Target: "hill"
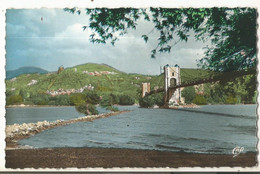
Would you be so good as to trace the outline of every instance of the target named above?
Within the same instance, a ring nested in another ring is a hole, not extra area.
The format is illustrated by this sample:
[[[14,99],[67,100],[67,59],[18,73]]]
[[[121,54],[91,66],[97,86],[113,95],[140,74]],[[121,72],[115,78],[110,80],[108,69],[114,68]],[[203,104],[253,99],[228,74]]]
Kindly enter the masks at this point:
[[[7,81],[9,79],[13,79],[11,78],[17,77],[23,74],[32,74],[34,73],[45,74],[49,72],[45,70],[37,67],[21,67],[21,68],[14,70],[6,71],[6,77]]]
[[[55,72],[50,72],[46,74],[40,74],[36,73],[32,74],[23,74],[14,79],[6,80],[6,91],[7,97],[17,95],[21,95],[25,100],[33,98],[38,98],[39,100],[44,97],[43,95],[50,97],[51,96],[67,96],[62,94],[80,93],[85,90],[94,91],[100,96],[111,94],[120,95],[127,95],[133,97],[137,101],[139,98],[141,93],[142,83],[147,82],[151,83],[151,90],[158,88],[162,88],[164,85],[164,75],[152,75],[130,74],[125,73],[118,70],[110,66],[105,64],[100,64],[89,63],[67,68],[59,73]],[[193,69],[181,69],[181,78],[182,82],[187,80],[191,80],[192,75],[201,76],[207,75],[210,73],[209,71]]]
[[[161,76],[152,76],[136,74],[128,74],[120,71],[112,67],[105,64],[95,64],[90,63],[67,68],[59,73],[53,72],[45,74],[23,74],[19,76],[15,79],[9,80],[7,78],[6,82],[7,92],[11,90],[13,94],[18,94],[22,91],[27,93],[27,97],[33,94],[43,94],[48,91],[69,90],[77,90],[81,89],[86,86],[90,86],[94,87],[94,90],[102,94],[106,93],[125,94],[133,96],[136,98],[138,97],[136,93],[137,90],[141,91],[141,86],[143,82],[150,82],[153,89],[156,86],[163,86],[163,80],[159,80],[163,77]]]

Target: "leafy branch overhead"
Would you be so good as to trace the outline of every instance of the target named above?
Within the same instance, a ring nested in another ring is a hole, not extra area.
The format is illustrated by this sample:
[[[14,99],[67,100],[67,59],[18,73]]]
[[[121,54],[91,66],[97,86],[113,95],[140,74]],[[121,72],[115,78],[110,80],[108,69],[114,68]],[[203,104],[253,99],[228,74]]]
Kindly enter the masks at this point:
[[[205,57],[199,61],[199,66],[209,69],[223,71],[237,70],[256,66],[256,33],[257,25],[256,20],[257,14],[256,9],[250,8],[200,8],[196,9],[192,8],[181,9],[165,8],[153,8],[145,9],[123,8],[114,9],[100,8],[96,8],[94,9],[84,9],[85,13],[89,16],[89,24],[83,27],[84,30],[89,29],[91,30],[90,41],[93,43],[105,43],[110,42],[113,46],[119,39],[119,37],[127,33],[129,29],[136,29],[138,24],[138,20],[143,19],[152,23],[154,28],[152,30],[156,29],[159,33],[156,47],[151,52],[151,57],[154,59],[157,53],[169,53],[174,45],[180,41],[188,41],[189,33],[193,31],[197,40],[210,40],[211,44],[205,52]],[[63,10],[73,13],[82,14],[82,10],[77,8],[66,8]],[[146,43],[150,41],[149,36],[150,32],[140,36],[144,41]]]

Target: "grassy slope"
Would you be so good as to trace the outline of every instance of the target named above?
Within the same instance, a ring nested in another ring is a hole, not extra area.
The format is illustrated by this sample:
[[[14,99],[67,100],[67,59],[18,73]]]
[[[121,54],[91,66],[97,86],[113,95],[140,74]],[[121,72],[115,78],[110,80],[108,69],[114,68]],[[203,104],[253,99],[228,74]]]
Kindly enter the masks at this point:
[[[88,84],[92,84],[98,92],[103,93],[128,94],[137,97],[137,91],[141,91],[141,86],[142,82],[151,82],[151,90],[156,86],[163,87],[164,82],[163,75],[156,76],[152,76],[136,74],[128,74],[119,71],[107,65],[103,64],[92,64],[88,64],[80,65],[66,69],[59,74],[55,73],[43,74],[42,75],[36,74],[25,74],[20,76],[13,82],[9,80],[6,80],[7,91],[14,87],[17,95],[21,89],[29,93],[44,93],[48,90],[56,90],[60,88],[65,89],[78,89]],[[203,70],[189,69],[181,69],[181,75],[182,81],[190,80],[197,76],[203,76],[209,72]],[[109,75],[93,76],[86,74],[82,74],[83,71],[93,72],[96,71],[112,71],[118,73],[114,75]],[[26,85],[32,80],[36,80],[39,82],[37,84],[30,86]],[[75,73],[75,68],[78,70]],[[152,79],[148,79],[149,76]],[[138,77],[138,79],[135,78]]]

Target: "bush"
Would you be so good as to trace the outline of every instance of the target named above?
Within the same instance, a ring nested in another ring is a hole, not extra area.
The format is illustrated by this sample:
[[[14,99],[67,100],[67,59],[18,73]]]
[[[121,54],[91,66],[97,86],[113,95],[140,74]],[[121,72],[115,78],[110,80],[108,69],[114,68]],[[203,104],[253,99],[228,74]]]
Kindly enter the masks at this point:
[[[56,98],[55,105],[70,105],[70,99],[68,95],[61,95],[54,97]]]
[[[102,98],[102,99],[100,103],[100,105],[104,107],[111,106],[115,104],[118,104],[119,102],[119,98],[118,96],[111,93],[112,94],[106,95],[105,94]]]
[[[56,105],[55,101],[51,100],[52,101],[49,101],[48,105]]]
[[[164,93],[159,93],[154,95],[153,94],[153,98],[154,100],[156,105],[161,106],[165,105],[164,104]]]
[[[85,103],[85,95],[80,93],[76,93],[78,94],[74,94],[69,97],[70,104],[73,105],[79,105]]]
[[[135,99],[132,97],[127,95],[123,95],[119,97],[119,104],[122,105],[133,105],[135,103]]]
[[[153,107],[155,105],[155,101],[153,97],[151,96],[146,96],[148,97],[141,98],[139,99],[139,103],[140,107],[149,108],[149,107]]]
[[[226,99],[225,104],[236,104],[237,102],[237,98],[230,96],[229,95]]]
[[[31,95],[29,93],[22,89],[19,91],[19,95],[23,96],[22,97],[23,99],[24,97],[24,99],[29,97]]]
[[[86,95],[85,98],[88,104],[89,103],[90,103],[94,105],[99,104],[100,100],[101,100],[100,97],[96,92],[92,91],[86,91],[84,94]]]
[[[8,97],[15,95],[14,91],[7,90],[5,93],[7,98]]]
[[[28,103],[32,103],[36,105],[48,105],[49,103],[50,97],[48,95],[44,94],[31,94],[29,98],[26,98],[26,102]]]
[[[112,106],[109,106],[105,109],[108,110],[115,112],[120,110],[116,107]]]
[[[75,106],[76,110],[80,113],[82,113],[86,115],[94,115],[98,114],[98,111],[96,110],[96,106],[91,104],[82,103],[82,104]]]
[[[196,96],[192,101],[192,103],[194,103],[198,105],[203,105],[207,104],[207,103],[206,99],[202,96],[200,95],[196,95]]]
[[[14,95],[9,97],[8,96],[6,103],[8,104],[6,105],[20,104],[23,102],[23,99],[21,95]]]
[[[100,97],[96,92],[92,91],[86,91],[83,93],[77,93],[70,96],[69,100],[71,105],[79,105],[83,103],[87,103],[86,102],[94,105],[98,104],[100,101]]]
[[[195,88],[192,86],[188,87],[185,87],[183,91],[182,90],[182,95],[185,99],[185,103],[190,104],[191,104],[193,100],[196,96]]]

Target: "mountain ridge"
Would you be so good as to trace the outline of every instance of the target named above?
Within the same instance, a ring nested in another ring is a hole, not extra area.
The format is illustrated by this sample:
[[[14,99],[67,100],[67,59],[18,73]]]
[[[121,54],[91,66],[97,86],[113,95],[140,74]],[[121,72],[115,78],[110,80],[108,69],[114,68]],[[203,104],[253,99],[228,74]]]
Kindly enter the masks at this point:
[[[24,66],[26,67],[21,67],[17,69],[13,70],[7,70],[6,73],[6,80],[8,80],[19,76],[23,74],[32,74],[36,73],[41,74],[46,74],[50,72],[46,70],[38,67],[30,66]]]

